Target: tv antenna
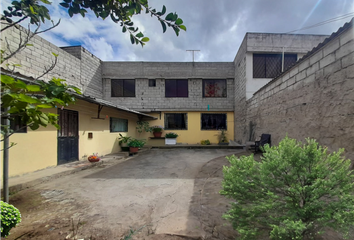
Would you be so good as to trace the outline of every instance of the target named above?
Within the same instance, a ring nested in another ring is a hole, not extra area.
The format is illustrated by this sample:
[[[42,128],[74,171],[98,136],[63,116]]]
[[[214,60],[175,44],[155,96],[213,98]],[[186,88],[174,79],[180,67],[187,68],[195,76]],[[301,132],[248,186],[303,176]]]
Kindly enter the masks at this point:
[[[198,51],[201,51],[199,50],[185,50],[188,51],[192,52],[193,60],[194,63],[194,53]]]

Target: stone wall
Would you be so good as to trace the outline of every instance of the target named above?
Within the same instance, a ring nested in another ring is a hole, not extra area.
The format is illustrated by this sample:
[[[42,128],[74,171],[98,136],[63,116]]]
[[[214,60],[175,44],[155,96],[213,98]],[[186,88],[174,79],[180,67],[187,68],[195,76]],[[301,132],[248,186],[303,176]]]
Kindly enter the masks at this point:
[[[330,151],[336,151],[340,148],[345,148],[345,156],[354,162],[354,146],[353,142],[354,130],[354,36],[352,21],[348,28],[348,24],[337,34],[331,35],[331,40],[318,49],[305,56],[301,61],[279,77],[274,79],[255,94],[247,103],[247,122],[243,126],[245,131],[249,133],[249,125],[251,121],[256,124],[255,130],[258,137],[263,133],[268,133],[272,135],[272,144],[276,144],[287,135],[302,141],[307,137],[314,138],[322,145],[328,146]],[[241,141],[246,142],[245,137]]]
[[[208,104],[210,111],[233,111],[234,93],[234,79],[233,81],[234,68],[233,63],[188,63],[180,62],[176,63],[160,62],[103,62],[104,90],[104,99],[118,105],[123,105],[135,110],[142,111],[195,111],[208,110]],[[203,98],[202,89],[202,79],[227,79],[227,97],[223,98]],[[188,86],[189,93],[188,98],[165,98],[165,79],[189,79]],[[136,97],[111,97],[111,79],[135,79]],[[148,79],[156,79],[156,87],[148,87]]]
[[[37,35],[36,35],[28,42],[34,46],[29,46],[15,54],[12,58],[2,64],[2,67],[6,69],[6,64],[8,63],[21,65],[20,67],[16,67],[15,72],[18,72],[26,76],[36,78],[40,76],[54,63],[55,59],[52,53],[58,54],[57,62],[53,70],[52,70],[40,79],[47,81],[54,77],[65,79],[68,84],[77,86],[82,90],[84,94],[99,98],[102,98],[101,67],[100,68],[101,63],[99,59],[86,51],[81,46],[75,47],[70,47],[62,49],[56,46]],[[27,30],[19,25],[17,29],[13,27],[6,30],[1,34],[1,49],[5,49],[6,51],[5,55],[18,49],[19,44],[22,44],[27,34]]]

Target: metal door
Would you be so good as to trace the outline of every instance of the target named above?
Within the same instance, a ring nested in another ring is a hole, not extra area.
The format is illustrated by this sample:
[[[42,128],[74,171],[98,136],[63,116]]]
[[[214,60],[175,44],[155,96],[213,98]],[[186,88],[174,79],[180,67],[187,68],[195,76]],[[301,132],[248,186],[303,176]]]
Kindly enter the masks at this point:
[[[59,124],[60,128],[58,131],[58,165],[78,160],[78,112],[70,110],[65,110],[58,109],[59,119]]]

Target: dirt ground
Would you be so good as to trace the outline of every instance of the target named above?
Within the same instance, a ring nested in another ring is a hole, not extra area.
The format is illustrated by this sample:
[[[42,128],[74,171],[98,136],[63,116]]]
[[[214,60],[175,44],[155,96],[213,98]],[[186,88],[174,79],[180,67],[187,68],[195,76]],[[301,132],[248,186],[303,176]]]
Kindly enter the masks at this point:
[[[224,156],[234,154],[240,156],[246,152],[222,150],[182,150],[171,150],[153,151],[119,164],[112,163],[90,169],[23,191],[11,196],[11,203],[18,207],[22,215],[22,223],[11,231],[10,239],[73,239],[72,235],[77,235],[79,239],[118,239],[157,240],[164,239],[168,240],[201,239],[235,239],[237,232],[233,230],[230,224],[221,217],[228,209],[230,200],[220,195],[222,177],[222,165],[229,165]],[[316,240],[338,240],[343,239],[329,229],[325,235]],[[134,232],[129,239],[130,231]],[[268,239],[267,236],[259,239]]]
[[[80,239],[120,239],[129,236],[130,231],[138,230],[132,235],[132,239],[147,239],[151,240],[164,239],[234,239],[235,232],[221,216],[226,210],[228,201],[218,194],[221,186],[221,173],[222,165],[228,163],[224,155],[238,154],[241,150],[200,150],[184,149],[182,150],[153,150],[147,153],[118,164],[112,162],[49,182],[20,192],[11,196],[10,201],[21,211],[22,221],[20,225],[12,230],[8,239],[70,239],[74,234]]]

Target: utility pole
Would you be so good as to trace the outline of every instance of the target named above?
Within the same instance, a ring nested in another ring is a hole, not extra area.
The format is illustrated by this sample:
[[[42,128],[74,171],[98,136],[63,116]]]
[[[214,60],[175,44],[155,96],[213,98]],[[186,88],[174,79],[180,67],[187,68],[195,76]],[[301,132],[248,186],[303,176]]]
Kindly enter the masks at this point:
[[[10,129],[10,125],[9,114],[7,113],[9,109],[7,107],[5,116],[6,116],[4,125],[8,128],[6,132],[3,136],[4,137],[3,152],[3,186],[4,202],[10,203],[9,202],[9,189],[8,178],[9,158],[9,135],[8,130]]]
[[[187,51],[191,51],[192,53],[193,59],[193,63],[194,61],[194,53],[197,51],[201,51],[199,50],[185,50]]]

